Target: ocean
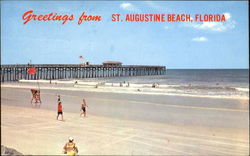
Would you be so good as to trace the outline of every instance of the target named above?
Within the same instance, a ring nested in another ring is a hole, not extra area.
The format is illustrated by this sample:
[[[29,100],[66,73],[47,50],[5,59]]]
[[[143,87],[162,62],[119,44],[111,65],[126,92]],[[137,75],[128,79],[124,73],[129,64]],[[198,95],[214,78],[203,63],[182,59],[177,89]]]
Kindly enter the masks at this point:
[[[91,92],[109,92],[118,93],[141,94],[164,95],[173,95],[203,97],[227,98],[242,99],[249,99],[249,69],[182,69],[168,69],[166,75],[142,76],[118,77],[89,78],[81,79],[74,79],[52,80],[52,85],[49,80],[20,80],[18,85],[22,84],[31,83],[39,84],[41,88],[45,87],[53,89],[60,89],[75,90],[86,91]],[[157,86],[153,88],[153,84],[157,84]]]
[[[133,84],[151,84],[155,83],[159,84],[159,88],[165,88],[166,93],[182,94],[205,95],[214,95],[221,96],[219,95],[228,96],[240,96],[249,97],[249,69],[168,69],[166,75],[148,76],[123,77],[99,78],[92,78],[84,80],[86,81],[99,81],[107,83],[118,83],[123,82]]]

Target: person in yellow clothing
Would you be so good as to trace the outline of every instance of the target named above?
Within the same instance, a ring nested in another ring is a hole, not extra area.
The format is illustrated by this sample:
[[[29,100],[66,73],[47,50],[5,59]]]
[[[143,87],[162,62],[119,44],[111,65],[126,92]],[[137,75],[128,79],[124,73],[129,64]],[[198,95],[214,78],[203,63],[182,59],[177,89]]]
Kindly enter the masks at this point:
[[[64,152],[65,154],[75,156],[78,152],[78,148],[77,148],[75,143],[72,141],[74,140],[73,137],[69,137],[69,142],[66,143],[64,147]]]

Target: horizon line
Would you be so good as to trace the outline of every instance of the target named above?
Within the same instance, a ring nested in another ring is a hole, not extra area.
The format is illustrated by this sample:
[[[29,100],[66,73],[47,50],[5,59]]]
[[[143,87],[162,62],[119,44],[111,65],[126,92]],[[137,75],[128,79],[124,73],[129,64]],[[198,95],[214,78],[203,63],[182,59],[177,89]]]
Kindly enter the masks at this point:
[[[167,68],[167,67],[166,65],[140,65],[143,66],[164,66],[166,67],[166,69],[173,70],[212,70],[210,69],[217,70],[221,70],[223,69],[228,70],[232,69],[230,70],[235,70],[240,69],[249,70],[249,68]],[[67,65],[65,64],[32,64],[34,63],[30,64],[31,65]],[[26,63],[24,64],[1,64],[1,66],[4,65],[29,65]],[[78,63],[76,64],[68,64],[71,65],[81,65]],[[103,65],[101,64],[89,64],[92,65]],[[125,64],[127,65],[123,65],[126,66],[131,66],[131,64]],[[136,66],[139,64],[133,64]]]

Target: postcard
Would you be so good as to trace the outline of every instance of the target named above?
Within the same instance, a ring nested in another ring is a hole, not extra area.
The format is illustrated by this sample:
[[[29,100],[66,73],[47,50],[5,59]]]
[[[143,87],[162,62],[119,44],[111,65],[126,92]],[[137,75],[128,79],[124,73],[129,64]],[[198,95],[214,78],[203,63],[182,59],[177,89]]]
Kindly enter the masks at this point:
[[[249,155],[249,22],[248,1],[80,1],[1,1],[1,155]]]

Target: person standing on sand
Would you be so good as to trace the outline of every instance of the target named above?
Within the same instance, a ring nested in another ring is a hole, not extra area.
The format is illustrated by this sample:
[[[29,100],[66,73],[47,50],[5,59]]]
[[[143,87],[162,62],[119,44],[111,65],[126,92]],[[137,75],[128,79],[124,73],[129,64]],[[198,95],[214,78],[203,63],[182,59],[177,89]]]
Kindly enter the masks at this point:
[[[69,137],[69,142],[66,143],[64,147],[64,154],[70,155],[74,155],[72,156],[76,155],[77,152],[78,154],[78,149],[76,145],[73,141],[74,140],[73,137]]]
[[[85,99],[83,99],[83,103],[81,105],[81,109],[80,110],[84,111],[80,114],[80,118],[84,113],[84,117],[86,117],[86,107],[88,107],[88,105],[86,103]]]
[[[63,109],[61,103],[61,101],[59,101],[58,104],[58,110],[57,121],[59,116],[61,113],[62,119],[63,121],[63,110],[62,112]]]

